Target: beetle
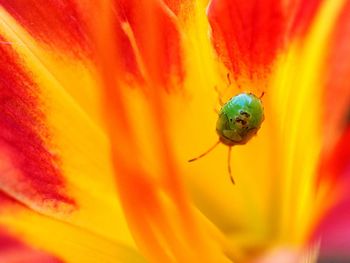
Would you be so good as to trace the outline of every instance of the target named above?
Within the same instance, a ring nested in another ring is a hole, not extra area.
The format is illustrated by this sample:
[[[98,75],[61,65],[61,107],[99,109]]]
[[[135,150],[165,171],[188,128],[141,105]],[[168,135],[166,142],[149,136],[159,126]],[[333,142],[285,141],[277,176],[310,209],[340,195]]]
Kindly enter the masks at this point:
[[[264,119],[264,110],[261,99],[264,94],[264,92],[259,98],[252,93],[243,92],[236,95],[223,105],[220,111],[216,125],[216,131],[220,139],[210,148],[206,152],[195,158],[188,160],[191,162],[199,159],[211,152],[219,143],[229,146],[228,157],[228,170],[232,184],[236,183],[235,182],[232,176],[230,163],[232,146],[246,144],[258,131]]]

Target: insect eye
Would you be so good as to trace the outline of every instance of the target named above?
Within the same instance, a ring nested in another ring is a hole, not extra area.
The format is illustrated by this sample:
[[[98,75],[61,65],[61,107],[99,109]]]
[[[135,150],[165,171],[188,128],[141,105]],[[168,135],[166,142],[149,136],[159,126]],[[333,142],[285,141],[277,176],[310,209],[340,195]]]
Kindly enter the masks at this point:
[[[240,123],[244,126],[247,125],[247,121],[239,117],[236,117],[235,121],[236,123]]]
[[[240,115],[245,116],[247,118],[251,117],[250,116],[250,114],[244,111],[240,111]]]
[[[230,118],[230,122],[234,121],[232,120],[234,119]]]

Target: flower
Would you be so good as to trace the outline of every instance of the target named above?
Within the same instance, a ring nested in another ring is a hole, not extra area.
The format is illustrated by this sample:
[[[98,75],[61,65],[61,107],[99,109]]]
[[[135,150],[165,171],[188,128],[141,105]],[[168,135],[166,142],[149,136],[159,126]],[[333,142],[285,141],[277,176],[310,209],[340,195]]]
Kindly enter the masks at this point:
[[[348,73],[350,69],[347,29],[349,1],[230,1],[226,0],[198,1],[150,0],[146,1],[104,0],[96,2],[84,0],[12,1],[0,0],[0,77],[0,155],[0,188],[1,192],[0,225],[13,238],[53,255],[64,262],[278,262],[315,260],[319,250],[321,258],[333,257],[340,245],[332,239],[347,222],[339,224],[339,207],[349,209],[345,189],[348,184],[349,138],[344,116],[349,104]],[[214,130],[219,99],[226,101],[233,95],[241,91],[252,92],[258,96],[264,92],[265,120],[257,136],[245,145],[233,147],[232,171],[237,183],[234,187],[230,182],[226,169],[226,147],[221,146],[205,158],[192,164],[187,161],[218,140]],[[349,256],[346,250],[340,249],[344,257]]]

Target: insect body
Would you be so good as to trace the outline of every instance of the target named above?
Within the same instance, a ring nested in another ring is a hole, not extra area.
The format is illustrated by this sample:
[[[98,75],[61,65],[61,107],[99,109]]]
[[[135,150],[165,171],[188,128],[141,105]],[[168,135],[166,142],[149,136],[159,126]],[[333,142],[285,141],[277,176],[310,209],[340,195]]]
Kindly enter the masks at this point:
[[[253,93],[240,93],[230,99],[227,103],[223,105],[219,113],[219,116],[216,125],[216,131],[219,136],[219,141],[217,142],[209,149],[204,153],[197,157],[188,161],[190,162],[194,161],[204,156],[214,149],[220,142],[228,146],[229,146],[228,157],[228,169],[232,184],[234,181],[231,172],[230,160],[231,152],[231,147],[235,145],[241,145],[247,143],[258,131],[264,119],[264,110],[262,105],[261,98],[256,97]]]
[[[226,145],[231,146],[239,144],[245,144],[251,137],[257,133],[264,118],[264,113],[262,104],[260,99],[253,94],[249,93],[242,93],[235,96],[228,101],[221,109],[219,113],[219,117],[217,121],[216,128],[218,134],[222,143]]]

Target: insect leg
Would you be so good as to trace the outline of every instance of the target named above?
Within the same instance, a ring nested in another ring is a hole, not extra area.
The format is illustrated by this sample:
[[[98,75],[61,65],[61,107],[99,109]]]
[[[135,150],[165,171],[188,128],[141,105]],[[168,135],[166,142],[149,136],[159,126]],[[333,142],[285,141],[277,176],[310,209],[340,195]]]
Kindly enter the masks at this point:
[[[217,86],[214,86],[214,88],[218,95],[219,104],[222,106],[225,104],[223,100],[222,99],[222,95],[221,95],[219,90]]]
[[[228,86],[231,86],[232,82],[231,84],[230,73],[227,73],[227,76]]]
[[[263,91],[259,98],[260,99],[262,99],[265,94],[265,92]]]
[[[231,156],[232,146],[230,146],[228,150],[228,161],[227,159],[228,163],[228,171],[230,178],[231,181],[234,185],[235,183],[234,178],[233,178],[231,170]]]
[[[188,162],[192,162],[197,160],[203,157],[209,153],[214,149],[216,148],[216,147],[220,142],[221,141],[217,141],[216,143],[205,152],[197,157],[192,159],[188,160]]]
[[[226,74],[227,82],[227,88],[230,88],[232,84],[231,77],[230,73],[229,72]],[[237,87],[239,91],[242,91],[241,83],[240,85],[236,78],[235,77],[235,80]]]

